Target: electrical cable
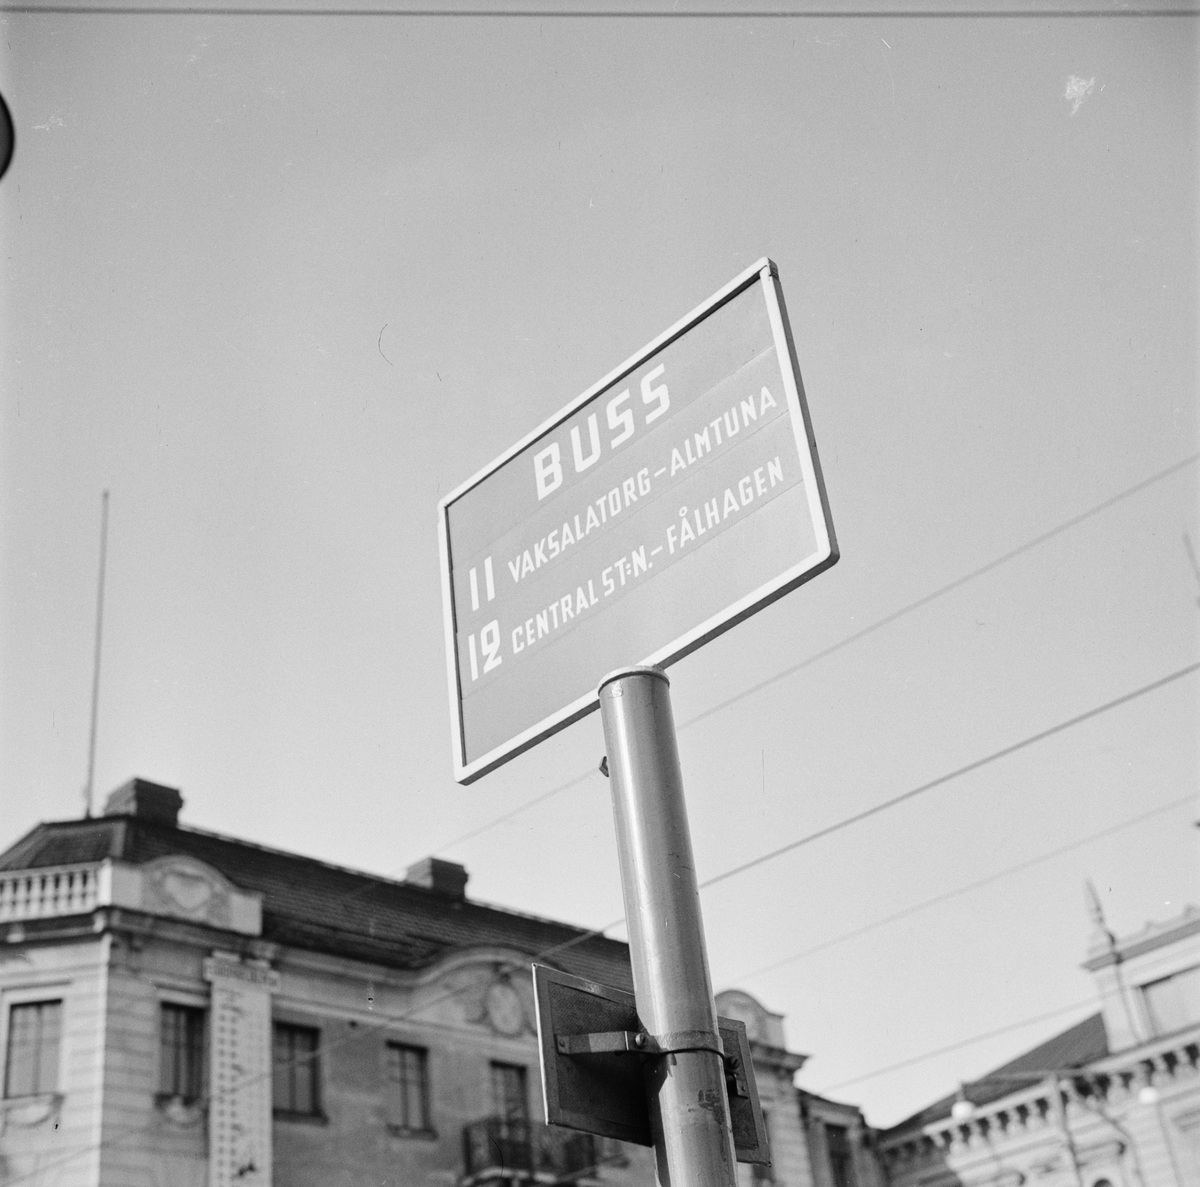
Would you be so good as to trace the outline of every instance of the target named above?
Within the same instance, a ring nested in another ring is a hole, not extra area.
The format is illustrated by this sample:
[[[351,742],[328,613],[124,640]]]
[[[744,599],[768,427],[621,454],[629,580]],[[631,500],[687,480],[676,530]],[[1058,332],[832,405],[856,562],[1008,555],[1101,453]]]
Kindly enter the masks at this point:
[[[707,709],[679,724],[677,730],[682,731],[749,696],[763,690],[889,625],[1013,560],[1197,462],[1200,458],[1200,452],[1195,452],[1035,536],[986,563],[924,595],[750,688]],[[589,769],[493,818],[433,848],[432,854],[443,853],[512,819],[524,812],[596,776],[595,769]],[[347,903],[367,896],[380,886],[376,883],[369,883],[339,898],[339,903]],[[400,876],[408,864],[393,871],[392,877]],[[619,919],[605,927],[602,931],[623,921]]]
[[[1155,484],[1160,482],[1200,460],[1200,452],[1196,452],[1143,479],[993,559],[926,594],[752,687],[707,709],[679,724],[677,730],[682,731],[711,716],[718,711],[760,691],[868,636],[1062,534]],[[430,852],[436,855],[447,851],[594,777],[595,769],[589,769],[493,818],[433,848]],[[367,895],[379,887],[372,882],[342,896],[339,902],[349,902]],[[392,871],[391,877],[400,876],[411,863]]]
[[[1185,796],[1150,810],[1067,844],[1012,865],[959,887],[932,897],[906,908],[825,940],[813,946],[732,978],[733,984],[740,984],[753,978],[816,954],[917,913],[1051,860],[1163,814],[1193,802],[1194,796]]]
[[[928,1060],[1045,1020],[1091,1005],[1100,1005],[1099,999],[1093,995],[1050,1011],[1023,1019],[992,1030],[975,1035],[852,1078],[835,1083],[814,1091],[819,1095],[839,1090],[894,1071],[903,1069]]]
[[[1139,688],[1065,720],[898,795],[727,870],[700,884],[701,889],[707,888],[871,817],[941,786],[950,781],[1017,752],[1174,682],[1200,669],[1200,660]]]
[[[410,1019],[422,1012],[451,1000],[470,990],[470,985],[447,990],[440,995],[413,1005],[397,1014],[378,1015],[370,1019],[355,1019],[359,1024],[355,1031],[341,1039],[323,1043],[314,1051],[296,1057],[286,1063],[274,1064],[266,1071],[239,1081],[220,1091],[204,1097],[201,1103],[206,1112],[213,1104],[272,1077],[282,1067],[294,1067],[318,1060],[332,1052]],[[119,1148],[158,1129],[158,1118],[147,1123],[118,1133],[97,1143],[89,1143],[33,1170],[0,1181],[0,1187],[13,1187],[30,1181],[45,1172],[56,1169],[90,1153]],[[597,937],[600,933],[590,932],[565,944],[558,944],[527,957],[494,962],[497,972],[505,975],[526,970],[529,966],[579,942]]]
[[[814,1091],[821,1095],[874,1078],[1021,1028],[1098,1002],[1093,996],[1080,1001],[979,1034],[856,1077]],[[17,1187],[49,1171],[54,1170],[90,1153],[117,1148],[156,1129],[158,1120],[75,1150],[35,1169],[0,1182],[0,1187]],[[458,988],[401,1014],[379,1019],[378,1023],[367,1022],[361,1032],[322,1047],[317,1052],[297,1058],[291,1062],[296,1065],[318,1058],[351,1042],[360,1040],[398,1022],[406,1021],[422,1009],[429,1008],[459,995],[465,991]],[[205,1106],[261,1081],[274,1072],[269,1072],[240,1082],[205,1100]],[[514,962],[507,971],[520,967]],[[539,953],[534,960],[544,957],[546,953]]]
[[[596,773],[592,768],[579,774],[567,781],[523,803],[516,808],[467,832],[460,835],[434,849],[434,853],[440,853],[483,833],[517,815],[573,787],[582,782],[587,781]]]
[[[1127,703],[1196,670],[1200,663],[1194,663],[1140,688],[1103,704],[975,761],[852,816],[796,840],[713,877],[700,884],[700,889],[705,889],[807,844],[888,809],[944,784],[955,778],[1015,752],[1116,707]],[[907,606],[806,661],[797,668],[824,656],[914,609],[982,574],[1104,509],[1195,461],[1200,455],[1196,454],[1138,484],[1032,540],[983,567]],[[103,1149],[148,1132],[154,1123],[87,1147],[41,1167],[29,1174],[6,1180],[3,1187],[12,1187],[46,1171],[73,1160],[94,1149]],[[534,955],[532,961],[543,960],[574,947],[592,938],[602,936],[604,932],[624,921],[623,916],[599,928],[588,931]],[[464,990],[453,990],[440,997],[413,1007],[399,1015],[381,1017],[376,1029],[392,1025],[409,1018],[419,1011],[455,997]],[[567,784],[543,794],[538,799],[543,800],[572,784]],[[244,1081],[225,1092],[235,1091],[257,1081]],[[318,1057],[319,1051],[312,1055],[297,1057],[296,1063]],[[683,728],[708,715],[712,709],[685,723]],[[789,669],[769,682],[782,678],[795,669]],[[760,685],[744,694],[749,695],[765,685]],[[347,1042],[362,1036],[353,1035],[342,1041]],[[870,1075],[877,1075],[894,1068],[887,1068]],[[260,1079],[275,1072],[273,1067],[271,1072],[264,1073]],[[513,963],[510,968],[524,967],[524,962],[519,966]],[[583,779],[582,775],[576,777],[573,783]],[[372,1033],[372,1029],[366,1029],[363,1034]],[[930,1058],[936,1052],[919,1058]],[[514,816],[522,807],[509,814]],[[1027,1024],[1034,1019],[1011,1027]],[[327,1045],[324,1050],[336,1049]],[[844,1085],[833,1085],[830,1090]]]
[[[1200,460],[1200,451],[1190,455],[1030,539],[977,568],[945,584],[759,683],[701,712],[678,725],[677,730],[683,731],[743,699],[763,690],[891,624],[1047,542]],[[443,853],[457,845],[507,821],[527,810],[577,785],[595,772],[589,770],[576,775],[552,789],[522,803],[489,821],[434,848],[433,854]]]
[[[913,798],[954,778],[1014,752],[1162,687],[1200,668],[1199,661],[1166,676],[993,753],[985,757],[864,811],[806,836],[700,883],[700,890],[714,885],[765,862]],[[394,1015],[380,1016],[377,1023],[368,1022],[364,1030],[290,1061],[297,1066],[363,1037],[411,1018],[418,1013],[456,997],[467,990],[459,987]],[[151,1131],[158,1124],[156,1120],[77,1150],[27,1173],[5,1180],[2,1187],[14,1187],[93,1151],[114,1148]],[[521,960],[498,963],[498,968],[506,972],[523,970],[529,962],[542,961],[601,935],[609,928],[623,922],[623,917],[601,928],[588,931]],[[830,1091],[950,1050],[1079,1007],[1078,1004],[991,1032],[830,1087]],[[276,1067],[206,1098],[206,1105],[274,1075]]]
[[[1163,7],[1099,8],[1042,8],[1032,7],[943,9],[915,8],[905,10],[816,8],[797,11],[780,8],[683,10],[672,9],[535,8],[453,8],[364,6],[339,8],[316,4],[311,7],[221,4],[184,4],[168,7],[162,5],[27,3],[0,5],[0,13],[24,15],[151,16],[233,16],[466,18],[553,19],[623,19],[724,20],[747,19],[960,19],[1087,19],[1117,17],[1159,18],[1196,16],[1196,9]]]
[[[723,872],[699,883],[697,888],[702,891],[758,866],[897,806],[945,784],[960,776],[971,772],[1143,696],[1200,669],[1200,660],[1150,683],[1056,724],[938,777],[862,811],[851,815]],[[594,936],[600,935],[625,921],[624,916],[563,943],[554,951],[563,951]]]
[[[907,604],[894,612],[754,686],[688,719],[681,728],[686,728],[735,703],[743,697],[763,690],[793,674],[896,621],[914,611],[1006,564],[1027,552],[1051,540],[1135,494],[1196,462],[1200,457],[1200,452],[1189,456],[1029,540],[966,574]]]

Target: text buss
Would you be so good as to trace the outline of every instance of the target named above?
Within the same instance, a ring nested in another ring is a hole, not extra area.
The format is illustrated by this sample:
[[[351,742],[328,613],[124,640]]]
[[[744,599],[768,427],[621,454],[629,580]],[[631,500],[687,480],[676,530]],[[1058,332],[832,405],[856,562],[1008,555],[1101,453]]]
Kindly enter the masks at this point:
[[[666,666],[836,562],[837,547],[776,267],[765,258],[743,273],[439,503],[439,532],[455,778],[466,784],[599,706],[597,684],[607,672],[635,664]]]

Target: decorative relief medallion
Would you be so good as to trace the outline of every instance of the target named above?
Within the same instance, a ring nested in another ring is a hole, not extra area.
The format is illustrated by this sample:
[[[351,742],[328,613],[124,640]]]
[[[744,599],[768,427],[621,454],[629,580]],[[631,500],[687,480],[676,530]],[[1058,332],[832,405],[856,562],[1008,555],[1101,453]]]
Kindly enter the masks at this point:
[[[218,873],[203,864],[184,857],[167,857],[148,864],[143,870],[143,907],[151,913],[169,915],[224,928],[230,925],[230,887]]]
[[[500,1034],[511,1037],[519,1034],[525,1029],[526,1023],[525,1011],[519,995],[512,985],[506,981],[496,981],[488,989],[485,1000],[486,1016],[492,1027]]]

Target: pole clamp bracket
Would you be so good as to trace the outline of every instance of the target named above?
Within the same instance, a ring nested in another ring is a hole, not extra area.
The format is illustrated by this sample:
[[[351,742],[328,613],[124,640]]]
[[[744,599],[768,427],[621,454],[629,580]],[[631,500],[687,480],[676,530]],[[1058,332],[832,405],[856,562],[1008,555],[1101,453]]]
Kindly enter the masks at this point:
[[[593,1054],[624,1053],[659,1055],[700,1050],[711,1051],[724,1057],[724,1050],[718,1034],[704,1030],[674,1031],[656,1037],[644,1031],[614,1031],[554,1036],[558,1053],[569,1056]]]
[[[606,1054],[635,1054],[645,1056],[656,1056],[693,1051],[710,1051],[722,1057],[728,1089],[733,1096],[746,1097],[750,1095],[745,1071],[737,1054],[726,1054],[718,1034],[702,1030],[670,1032],[656,1037],[644,1031],[612,1031],[567,1035],[555,1034],[555,1045],[559,1054],[570,1057]]]

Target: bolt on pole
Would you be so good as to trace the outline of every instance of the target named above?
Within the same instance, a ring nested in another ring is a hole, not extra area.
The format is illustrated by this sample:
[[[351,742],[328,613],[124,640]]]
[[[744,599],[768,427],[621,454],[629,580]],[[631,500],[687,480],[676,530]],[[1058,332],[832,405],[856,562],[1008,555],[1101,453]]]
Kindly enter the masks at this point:
[[[661,669],[641,667],[618,670],[600,682],[599,696],[608,761],[637,1010],[642,1025],[667,1053],[646,1061],[646,1088],[660,1187],[736,1187],[736,1164],[723,1062],[707,956],[667,676]]]

